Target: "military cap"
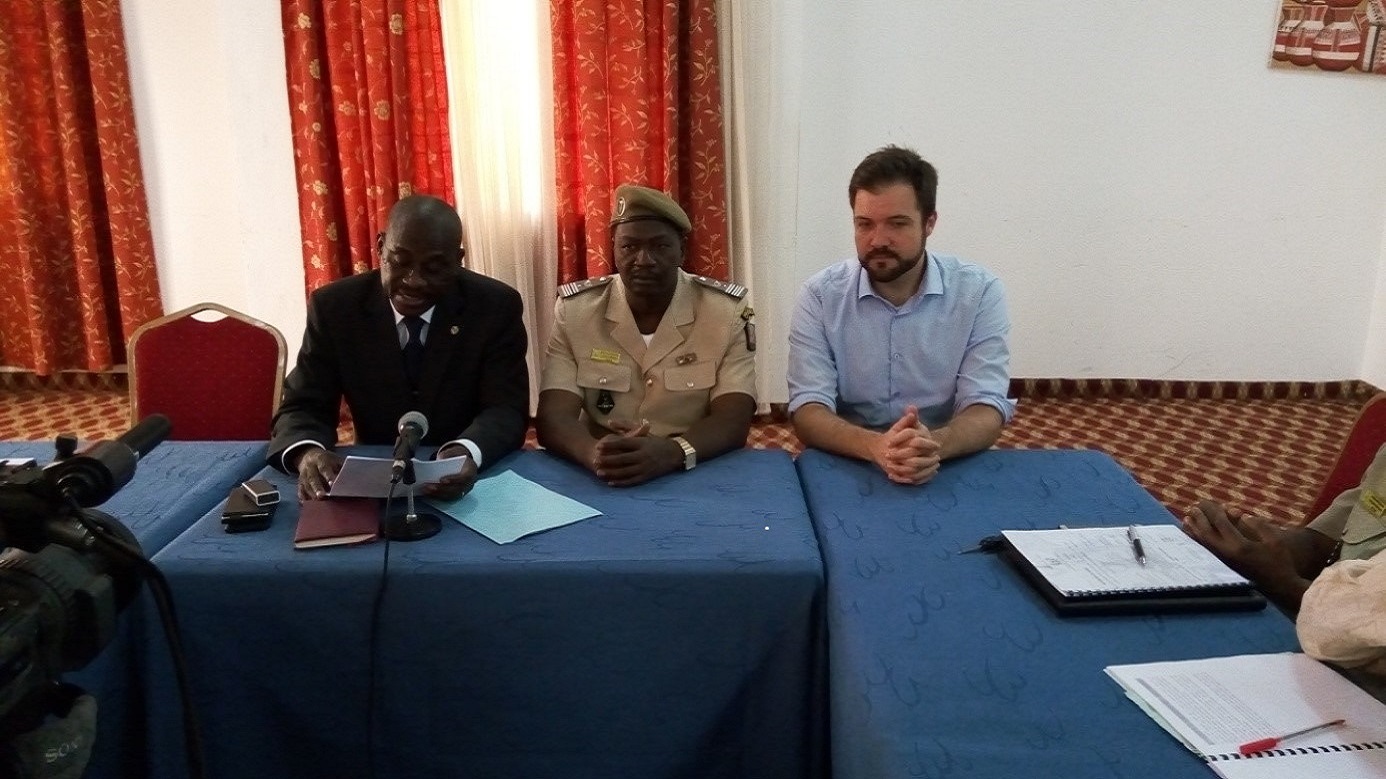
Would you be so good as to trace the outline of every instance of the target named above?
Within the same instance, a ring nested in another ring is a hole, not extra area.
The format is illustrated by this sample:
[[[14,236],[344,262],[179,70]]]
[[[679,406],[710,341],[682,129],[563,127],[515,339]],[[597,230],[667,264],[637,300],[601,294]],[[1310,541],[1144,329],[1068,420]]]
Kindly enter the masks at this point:
[[[682,235],[691,232],[691,222],[685,211],[671,198],[663,192],[652,188],[629,184],[624,184],[617,188],[610,223],[611,228],[623,223],[642,220],[657,219],[672,224]]]

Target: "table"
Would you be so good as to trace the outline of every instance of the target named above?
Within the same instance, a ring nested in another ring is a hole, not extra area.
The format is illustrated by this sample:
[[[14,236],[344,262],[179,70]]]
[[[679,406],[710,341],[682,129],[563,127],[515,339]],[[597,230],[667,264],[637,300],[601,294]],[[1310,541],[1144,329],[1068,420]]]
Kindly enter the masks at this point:
[[[147,557],[155,553],[225,497],[230,489],[263,467],[266,445],[262,442],[164,442],[139,461],[131,481],[96,509],[118,520],[131,530]],[[145,635],[146,622],[158,626],[146,594],[122,612],[116,636],[94,660],[81,670],[63,676],[94,695],[98,702],[97,739],[86,777],[143,776],[142,704],[134,677],[141,648],[135,637]],[[0,442],[0,457],[34,457],[41,465],[51,461],[55,450],[50,442]],[[149,639],[164,640],[155,628]]]
[[[263,467],[266,450],[265,442],[164,442],[139,461],[131,481],[106,502],[96,508],[120,521],[132,531],[147,556],[151,556],[199,518],[211,507],[224,499],[231,488]],[[41,466],[53,460],[54,449],[50,442],[6,442],[0,442],[0,457],[34,457]]]
[[[874,777],[993,777],[1046,776],[1145,779],[1212,776],[1210,770],[1131,703],[1101,669],[1114,664],[1295,650],[1293,624],[1272,607],[1260,612],[1120,617],[1059,617],[1001,557],[963,553],[982,537],[1004,529],[1170,522],[1175,519],[1106,454],[1093,451],[990,451],[947,463],[932,482],[920,488],[892,485],[875,466],[810,450],[796,463],[826,564],[832,775],[838,779]]]
[[[388,570],[382,544],[294,552],[290,542],[298,506],[282,505],[270,531],[228,537],[212,512],[155,557],[172,584],[179,604],[212,777],[331,777],[363,775],[373,759],[378,777],[710,777],[805,777],[819,775],[824,762],[822,564],[792,462],[786,452],[745,450],[633,489],[609,489],[585,471],[538,451],[522,452],[496,464],[601,510],[603,515],[500,546],[446,518],[441,534],[421,542],[390,545]],[[183,776],[175,710],[152,704],[150,728],[158,777]],[[376,639],[376,700],[368,700],[371,613],[383,571],[387,570]],[[152,701],[166,701],[173,691],[157,662],[145,675]],[[264,474],[291,495],[283,475]]]

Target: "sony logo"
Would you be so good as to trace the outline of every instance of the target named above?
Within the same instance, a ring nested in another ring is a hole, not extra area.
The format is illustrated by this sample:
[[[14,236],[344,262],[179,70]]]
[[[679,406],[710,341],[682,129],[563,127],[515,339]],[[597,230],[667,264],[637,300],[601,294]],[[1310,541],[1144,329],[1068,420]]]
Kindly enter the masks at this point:
[[[50,748],[45,751],[44,756],[45,763],[51,764],[68,757],[82,746],[82,737],[79,735],[68,741],[62,743],[56,747]]]

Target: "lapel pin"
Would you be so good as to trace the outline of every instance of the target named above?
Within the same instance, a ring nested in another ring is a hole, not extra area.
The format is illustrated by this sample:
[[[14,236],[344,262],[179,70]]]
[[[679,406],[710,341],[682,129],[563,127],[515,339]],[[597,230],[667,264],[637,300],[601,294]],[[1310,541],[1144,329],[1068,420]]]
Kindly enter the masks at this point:
[[[458,334],[460,329],[457,325],[450,326],[450,335],[454,335],[454,336]]]

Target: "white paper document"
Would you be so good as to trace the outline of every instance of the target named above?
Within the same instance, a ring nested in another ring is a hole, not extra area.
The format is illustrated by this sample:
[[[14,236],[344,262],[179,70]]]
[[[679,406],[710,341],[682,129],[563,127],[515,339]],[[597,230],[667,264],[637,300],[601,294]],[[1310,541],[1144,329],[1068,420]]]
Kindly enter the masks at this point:
[[[534,533],[600,515],[600,511],[546,488],[511,471],[504,471],[479,480],[468,494],[457,500],[446,502],[429,499],[429,504],[497,543],[507,543]]]
[[[390,495],[391,470],[393,459],[351,455],[346,458],[329,491],[330,497],[367,497],[384,498]],[[458,473],[469,458],[466,454],[461,456],[436,460],[413,460],[416,486],[436,482],[447,476]],[[407,488],[401,484],[395,486],[395,497],[402,497],[407,494]]]
[[[1147,714],[1226,779],[1279,779],[1283,777],[1331,777],[1345,779],[1386,776],[1386,706],[1328,667],[1301,653],[1281,653],[1107,667],[1106,671]],[[1344,724],[1283,741],[1274,748],[1244,756],[1238,750],[1244,744],[1289,733],[1342,718]]]
[[[1004,531],[1003,535],[1055,588],[1066,596],[1176,591],[1214,587],[1247,587],[1249,582],[1224,564],[1175,525],[1143,525],[1135,527],[1145,558],[1144,566],[1137,561],[1126,527],[1097,527],[1074,529]]]

